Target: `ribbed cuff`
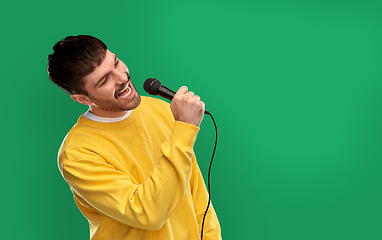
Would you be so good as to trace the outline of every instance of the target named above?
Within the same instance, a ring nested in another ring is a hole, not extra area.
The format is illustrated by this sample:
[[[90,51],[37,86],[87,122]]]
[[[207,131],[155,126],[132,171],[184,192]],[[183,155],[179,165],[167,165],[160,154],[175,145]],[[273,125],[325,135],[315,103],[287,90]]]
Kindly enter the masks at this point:
[[[178,121],[176,121],[172,132],[170,138],[170,142],[188,151],[193,152],[194,143],[195,143],[197,135],[200,129],[200,128],[190,124]]]

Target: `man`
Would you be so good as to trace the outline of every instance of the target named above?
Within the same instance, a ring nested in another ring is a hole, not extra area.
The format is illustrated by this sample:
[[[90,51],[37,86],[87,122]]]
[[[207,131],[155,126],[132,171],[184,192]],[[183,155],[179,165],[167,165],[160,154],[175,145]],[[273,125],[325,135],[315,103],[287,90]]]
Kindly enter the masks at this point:
[[[58,156],[58,165],[62,175],[70,187],[77,205],[84,216],[88,219],[90,227],[90,236],[91,240],[166,239],[200,239],[203,217],[208,201],[208,194],[193,151],[193,147],[205,110],[204,104],[199,97],[184,86],[177,91],[170,106],[162,100],[140,96],[132,83],[127,66],[98,39],[91,36],[80,35],[67,37],[53,46],[53,53],[49,55],[48,71],[50,80],[70,94],[73,100],[89,106],[89,110],[81,116],[76,124],[67,135],[60,148]],[[205,222],[203,239],[221,239],[220,226],[214,210],[210,205]]]

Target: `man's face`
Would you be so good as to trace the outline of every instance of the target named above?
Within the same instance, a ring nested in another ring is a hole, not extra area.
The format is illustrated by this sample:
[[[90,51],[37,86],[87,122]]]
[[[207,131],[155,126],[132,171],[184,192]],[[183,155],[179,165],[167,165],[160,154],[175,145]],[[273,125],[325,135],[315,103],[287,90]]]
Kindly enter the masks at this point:
[[[85,83],[84,88],[87,93],[89,107],[91,112],[96,115],[104,117],[116,117],[123,116],[127,110],[135,109],[139,105],[141,100],[140,96],[131,82],[128,69],[124,63],[118,59],[116,55],[107,50],[103,62],[91,73],[84,78]]]

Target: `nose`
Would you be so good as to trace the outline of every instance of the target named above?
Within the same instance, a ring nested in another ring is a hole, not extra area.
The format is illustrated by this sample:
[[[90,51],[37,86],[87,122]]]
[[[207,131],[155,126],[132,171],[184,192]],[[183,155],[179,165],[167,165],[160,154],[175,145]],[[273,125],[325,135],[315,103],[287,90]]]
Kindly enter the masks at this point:
[[[121,85],[127,82],[128,80],[128,79],[127,75],[125,71],[120,71],[116,70],[115,75],[115,76],[117,80],[118,81],[116,81],[118,85]]]

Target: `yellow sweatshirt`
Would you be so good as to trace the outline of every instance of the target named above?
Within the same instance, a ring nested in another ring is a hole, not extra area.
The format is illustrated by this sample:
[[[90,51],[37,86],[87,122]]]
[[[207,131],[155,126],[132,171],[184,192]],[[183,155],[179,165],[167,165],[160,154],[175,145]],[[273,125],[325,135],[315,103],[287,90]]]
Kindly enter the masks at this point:
[[[158,99],[146,97],[142,97],[142,103],[124,120],[113,123],[96,122],[81,116],[76,124],[67,135],[60,148],[58,158],[58,165],[62,175],[70,187],[77,205],[84,216],[88,219],[90,227],[90,239],[95,240],[141,240],[156,239],[165,240],[200,239],[200,234],[203,216],[208,202],[208,196],[204,182],[193,151],[194,144],[199,128],[182,122],[175,121],[172,114],[168,103]],[[205,223],[203,240],[221,239],[220,226],[214,208],[210,206]]]

